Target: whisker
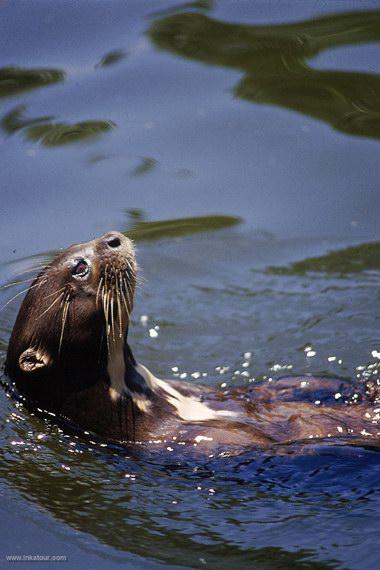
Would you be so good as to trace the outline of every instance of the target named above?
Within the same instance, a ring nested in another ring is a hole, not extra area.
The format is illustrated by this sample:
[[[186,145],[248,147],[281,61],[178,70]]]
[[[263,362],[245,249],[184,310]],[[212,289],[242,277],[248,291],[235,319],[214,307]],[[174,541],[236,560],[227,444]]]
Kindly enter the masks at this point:
[[[109,290],[107,290],[104,296],[103,304],[103,308],[105,316],[106,326],[106,333],[108,351],[110,351],[110,344],[109,340],[110,334],[109,313]]]
[[[123,274],[120,271],[119,276],[119,290],[124,302],[126,310],[127,310],[128,316],[129,318],[129,308],[127,304],[127,302],[125,298],[125,293],[124,289],[126,288]]]
[[[106,289],[106,283],[105,286],[102,290],[102,304],[105,322],[105,327],[106,337],[107,349],[110,353],[109,334],[108,313],[107,302],[107,298],[108,292]]]
[[[111,293],[109,289],[107,291],[106,297],[106,301],[107,319],[107,323],[110,324],[110,299]]]
[[[136,273],[135,278],[136,276],[136,284],[140,285],[144,285],[146,281],[146,278],[139,272],[140,273]]]
[[[40,265],[34,266],[27,269],[25,269],[15,273],[16,276],[21,276],[25,275],[29,273],[36,272],[43,273],[43,272],[51,267],[51,265],[42,264]]]
[[[111,328],[113,340],[115,343],[115,335],[114,316],[114,301],[113,292],[112,292],[110,300],[110,309],[111,317]]]
[[[96,300],[96,306],[98,307],[99,296],[103,281],[103,276],[102,276],[99,281],[99,284],[97,289]]]
[[[120,288],[121,294],[126,311],[128,319],[129,319],[130,313],[129,314],[129,309],[126,298],[125,297],[124,291],[122,287]]]
[[[106,328],[106,332],[107,348],[109,354],[110,352],[110,343],[109,339],[110,335],[110,326],[108,323]]]
[[[112,263],[106,264],[99,282],[96,295],[96,304],[102,303],[106,327],[107,343],[108,348],[110,348],[110,341],[115,342],[117,338],[122,338],[125,319],[129,320],[133,304],[134,284],[136,278],[135,269],[131,263],[127,259],[123,271]]]
[[[38,278],[37,276],[38,282],[38,289],[44,284],[48,281],[47,277],[39,279]]]
[[[65,304],[62,313],[62,323],[59,345],[58,353],[60,356],[62,344],[64,331],[68,313],[69,308],[70,304],[70,298],[68,298],[65,302]]]
[[[57,296],[47,309],[36,318],[39,319],[49,311],[60,299],[64,294],[63,292],[58,295]]]
[[[133,292],[132,287],[129,281],[126,281],[126,285],[128,292],[128,297],[130,309],[130,311],[132,310],[133,300]]]
[[[27,282],[32,281],[36,278],[32,277],[31,277],[29,278],[24,280],[7,283],[1,286],[0,287],[0,291],[6,289],[10,287],[16,286]]]
[[[125,278],[123,278],[124,288],[125,286],[125,292],[127,299],[128,309],[128,313],[130,313],[131,302],[129,292],[128,286],[127,282]]]
[[[119,338],[122,338],[122,315],[120,299],[120,294],[118,285],[118,281],[119,271],[115,276],[116,299],[117,303],[118,312],[119,332]]]
[[[145,284],[147,280],[146,279],[141,273],[142,272],[139,272],[134,275],[135,283],[135,287],[138,288],[142,288]]]
[[[1,307],[0,306],[0,311],[1,311],[7,307],[11,302],[21,295],[34,288],[38,286],[40,284],[38,283],[35,284],[19,292],[15,295],[9,300]]]
[[[61,288],[48,295],[47,294],[44,298],[44,300],[54,295],[59,292],[64,290],[66,287],[66,285]]]
[[[130,263],[128,259],[125,260],[125,261],[133,276],[136,272],[134,266],[133,267],[131,263]]]

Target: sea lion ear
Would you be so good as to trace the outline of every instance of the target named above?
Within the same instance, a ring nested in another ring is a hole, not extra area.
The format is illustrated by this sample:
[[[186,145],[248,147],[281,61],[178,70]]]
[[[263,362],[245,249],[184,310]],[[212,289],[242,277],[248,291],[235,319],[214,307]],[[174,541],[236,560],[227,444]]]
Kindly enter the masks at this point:
[[[20,355],[19,360],[19,366],[23,372],[32,372],[37,370],[48,366],[50,361],[49,355],[39,349],[33,348],[28,348]]]

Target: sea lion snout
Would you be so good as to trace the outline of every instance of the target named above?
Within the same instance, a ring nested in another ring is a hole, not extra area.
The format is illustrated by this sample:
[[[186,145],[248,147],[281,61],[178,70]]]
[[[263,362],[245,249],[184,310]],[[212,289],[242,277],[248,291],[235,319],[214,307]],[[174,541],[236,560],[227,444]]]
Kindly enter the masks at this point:
[[[118,250],[120,251],[124,251],[127,253],[132,253],[134,250],[133,246],[132,241],[123,234],[117,231],[110,231],[95,240],[112,251]]]
[[[94,248],[99,266],[104,268],[107,264],[121,269],[129,266],[135,268],[136,263],[135,258],[135,252],[133,242],[122,233],[115,231],[111,231],[94,240]]]
[[[119,232],[113,231],[107,233],[99,239],[103,239],[106,243],[109,248],[114,249],[118,249],[123,246],[121,245],[125,242],[131,242],[124,235]]]

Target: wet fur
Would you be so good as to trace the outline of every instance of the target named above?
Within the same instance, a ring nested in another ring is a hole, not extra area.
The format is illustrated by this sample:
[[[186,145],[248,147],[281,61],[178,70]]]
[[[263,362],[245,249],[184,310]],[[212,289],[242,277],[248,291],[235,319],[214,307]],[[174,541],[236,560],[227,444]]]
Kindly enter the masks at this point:
[[[189,443],[207,450],[222,446],[251,446],[265,447],[297,441],[302,442],[338,438],[352,443],[380,441],[377,420],[380,411],[369,402],[363,388],[361,405],[336,404],[333,397],[334,392],[349,393],[350,386],[337,379],[309,378],[284,378],[275,382],[258,385],[251,389],[235,389],[226,394],[216,390],[187,383],[160,380],[136,361],[127,341],[129,322],[136,282],[136,264],[132,242],[119,233],[111,232],[91,242],[71,246],[41,271],[31,286],[22,304],[10,339],[6,365],[7,373],[28,400],[68,418],[84,430],[92,431],[106,440],[119,442],[152,441]],[[91,272],[82,280],[72,274],[78,259],[90,265]],[[315,404],[315,399],[322,400],[321,406]]]

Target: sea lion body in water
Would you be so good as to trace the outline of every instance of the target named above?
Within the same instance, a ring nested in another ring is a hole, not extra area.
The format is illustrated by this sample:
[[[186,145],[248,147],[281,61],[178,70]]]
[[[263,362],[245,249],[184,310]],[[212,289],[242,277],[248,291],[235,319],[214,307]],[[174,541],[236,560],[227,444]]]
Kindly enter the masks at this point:
[[[226,394],[214,389],[183,382],[165,381],[157,378],[135,360],[127,342],[129,319],[132,311],[137,269],[132,241],[119,232],[110,232],[97,239],[72,246],[60,254],[40,273],[32,284],[21,306],[9,343],[6,364],[6,372],[29,402],[66,417],[84,430],[92,431],[105,440],[115,442],[150,441],[191,443],[206,449],[230,446],[265,447],[280,444],[339,437],[351,442],[379,440],[380,430],[376,425],[380,410],[367,402],[356,405],[335,404],[334,393],[353,390],[339,379],[307,378],[285,378],[250,389],[235,389]],[[320,405],[314,403],[321,391],[326,394]]]

